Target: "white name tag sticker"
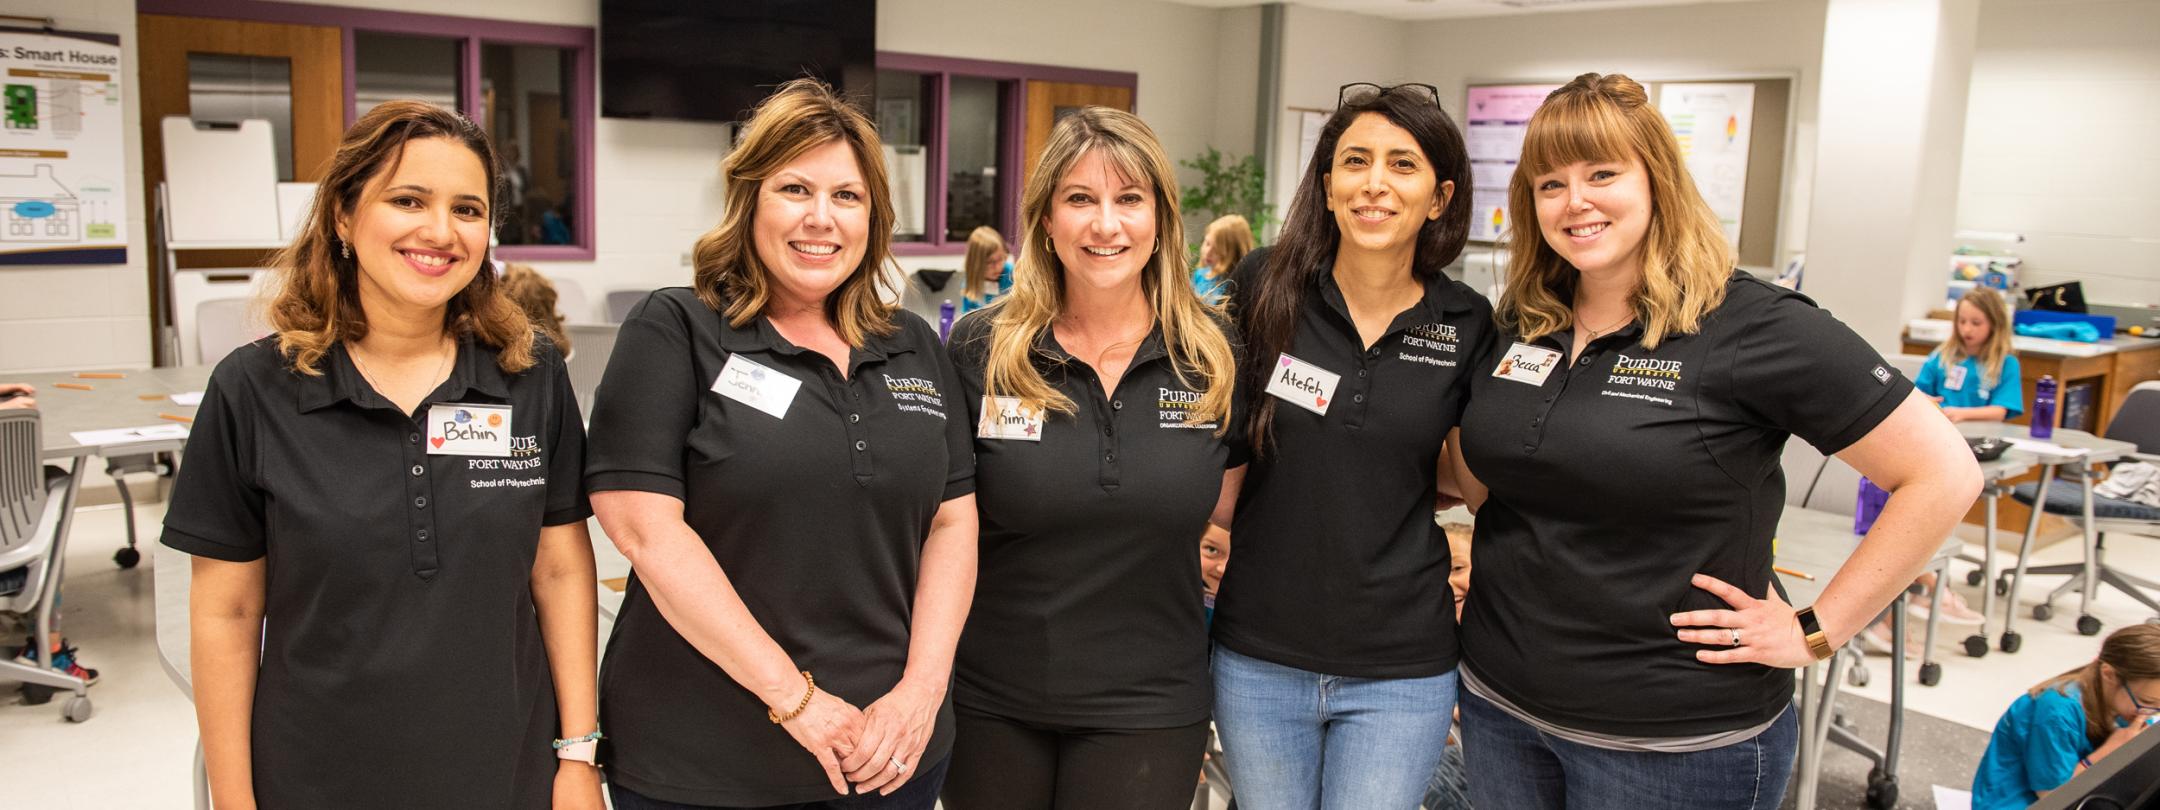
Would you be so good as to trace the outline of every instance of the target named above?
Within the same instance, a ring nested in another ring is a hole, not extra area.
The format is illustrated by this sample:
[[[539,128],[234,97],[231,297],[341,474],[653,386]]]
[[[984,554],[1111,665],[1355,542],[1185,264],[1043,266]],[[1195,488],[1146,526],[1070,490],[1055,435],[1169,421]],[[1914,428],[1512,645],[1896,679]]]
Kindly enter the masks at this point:
[[[1022,398],[984,395],[982,406],[982,417],[977,427],[976,438],[1040,442],[1044,427],[1044,415],[1040,409],[1032,410],[1023,407]]]
[[[1283,353],[1271,374],[1266,393],[1318,414],[1324,415],[1333,399],[1340,376],[1312,364]]]
[[[1560,360],[1560,352],[1547,348],[1528,345],[1517,342],[1512,344],[1491,376],[1541,387]]]
[[[1969,369],[1963,363],[1947,368],[1944,386],[1946,390],[1960,391],[1964,389]]]
[[[428,454],[497,457],[509,456],[511,452],[512,407],[506,406],[446,403],[431,405],[426,419]]]
[[[733,354],[729,359],[712,385],[711,390],[723,396],[743,403],[777,418],[783,418],[801,385],[800,380],[751,360],[740,354]]]

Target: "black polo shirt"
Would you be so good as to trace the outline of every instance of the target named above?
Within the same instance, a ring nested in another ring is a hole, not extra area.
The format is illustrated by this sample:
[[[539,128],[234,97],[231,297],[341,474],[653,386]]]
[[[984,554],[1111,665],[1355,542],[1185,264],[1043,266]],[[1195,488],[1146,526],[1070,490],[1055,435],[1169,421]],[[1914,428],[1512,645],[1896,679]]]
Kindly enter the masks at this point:
[[[581,421],[561,357],[541,340],[534,366],[521,374],[503,374],[493,349],[470,338],[460,340],[451,374],[410,416],[368,385],[340,343],[324,356],[320,377],[291,372],[272,336],[243,347],[220,362],[208,383],[165,519],[164,544],[189,554],[242,563],[267,558],[266,624],[251,727],[255,792],[263,807],[546,808],[556,768],[549,742],[559,733],[554,689],[530,588],[540,528],[583,521],[591,512],[579,486],[584,444]],[[431,423],[432,405],[508,405],[507,455],[436,455],[426,452],[442,427]]]
[[[1248,467],[1232,528],[1235,546],[1220,587],[1213,622],[1215,640],[1240,654],[1313,672],[1368,678],[1429,677],[1452,671],[1457,660],[1447,541],[1433,519],[1436,472],[1440,451],[1468,396],[1467,376],[1494,334],[1489,301],[1465,285],[1442,277],[1428,282],[1421,302],[1399,314],[1372,348],[1364,348],[1330,269],[1307,296],[1288,355],[1340,376],[1324,416],[1280,400],[1274,410],[1274,445]],[[1255,390],[1239,392],[1242,400],[1270,396]]]
[[[1211,702],[1206,628],[1197,545],[1217,498],[1229,450],[1216,422],[1189,422],[1184,418],[1200,395],[1197,374],[1180,379],[1157,326],[1138,349],[1113,394],[1106,396],[1096,372],[1064,351],[1047,329],[1037,343],[1037,367],[1051,385],[1074,402],[1078,414],[1048,413],[1035,433],[1009,438],[975,438],[981,541],[976,595],[956,661],[956,701],[964,708],[1028,722],[1098,728],[1167,728],[1204,721]],[[959,322],[950,345],[971,426],[984,419],[983,373],[990,332],[990,315],[978,311]]]
[[[1653,351],[1641,348],[1639,324],[1591,341],[1578,359],[1564,359],[1573,337],[1565,332],[1536,341],[1564,358],[1540,386],[1493,377],[1512,344],[1505,338],[1479,368],[1463,427],[1463,448],[1472,471],[1492,493],[1477,515],[1470,594],[1462,622],[1465,662],[1479,682],[1542,721],[1607,736],[1677,737],[1735,731],[1770,722],[1790,702],[1792,672],[1753,664],[1711,665],[1694,659],[1701,646],[1679,641],[1668,617],[1675,612],[1729,607],[1689,579],[1704,572],[1759,596],[1772,586],[1772,539],[1785,501],[1780,456],[1789,435],[1798,435],[1828,455],[1843,450],[1882,422],[1913,388],[1863,340],[1806,297],[1735,272],[1722,305],[1708,315],[1696,335],[1671,335]]]
[[[935,332],[918,317],[899,311],[894,335],[870,337],[850,354],[846,380],[825,355],[790,344],[762,315],[737,330],[686,287],[655,291],[627,316],[596,398],[587,484],[592,491],[643,490],[683,500],[685,521],[703,540],[760,626],[827,692],[864,708],[896,686],[905,669],[921,550],[939,505],[974,490],[967,412],[950,399],[960,388]],[[651,798],[696,805],[763,806],[833,798],[829,782],[815,759],[767,717],[767,706],[686,641],[664,618],[634,570],[601,671],[601,711],[611,741],[609,778]],[[715,392],[731,359],[756,363],[767,386],[786,378],[800,383],[780,416]],[[949,752],[952,724],[948,700],[921,761],[937,762]]]

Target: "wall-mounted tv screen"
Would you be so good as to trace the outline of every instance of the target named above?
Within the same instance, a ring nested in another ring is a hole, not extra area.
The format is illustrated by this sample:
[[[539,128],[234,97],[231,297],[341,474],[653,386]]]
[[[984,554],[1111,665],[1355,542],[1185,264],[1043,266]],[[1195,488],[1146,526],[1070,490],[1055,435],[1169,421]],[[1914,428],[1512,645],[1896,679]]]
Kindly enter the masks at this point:
[[[806,75],[820,77],[844,93],[874,86],[876,0],[602,0],[600,36],[601,112],[608,117],[721,121],[737,120],[781,82]]]

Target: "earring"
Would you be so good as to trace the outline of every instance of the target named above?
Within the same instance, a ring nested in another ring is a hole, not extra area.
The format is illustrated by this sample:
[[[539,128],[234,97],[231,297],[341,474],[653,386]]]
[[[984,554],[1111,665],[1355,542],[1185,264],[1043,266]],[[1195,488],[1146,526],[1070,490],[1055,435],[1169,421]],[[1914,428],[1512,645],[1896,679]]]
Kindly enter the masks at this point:
[[[1055,252],[1054,244],[1050,236],[1046,233],[1044,237],[1045,248],[1046,252],[1054,254]]]
[[[347,259],[351,259],[350,243],[342,241],[339,242],[341,258]]]
[[[1160,252],[1160,240],[1158,237],[1154,242],[1153,246],[1151,250],[1151,254]]]

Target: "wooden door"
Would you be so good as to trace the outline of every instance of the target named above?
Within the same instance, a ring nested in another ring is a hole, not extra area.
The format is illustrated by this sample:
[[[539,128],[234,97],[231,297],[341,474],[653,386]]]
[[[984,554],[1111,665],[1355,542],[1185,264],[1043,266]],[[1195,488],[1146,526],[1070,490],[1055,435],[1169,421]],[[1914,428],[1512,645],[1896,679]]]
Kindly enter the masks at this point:
[[[1127,87],[1041,81],[1027,81],[1026,88],[1025,161],[1027,172],[1031,174],[1055,123],[1061,114],[1091,105],[1133,111],[1133,88]]]

